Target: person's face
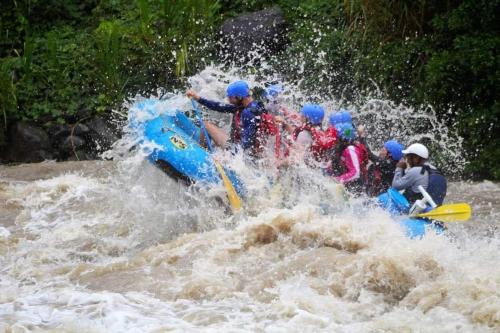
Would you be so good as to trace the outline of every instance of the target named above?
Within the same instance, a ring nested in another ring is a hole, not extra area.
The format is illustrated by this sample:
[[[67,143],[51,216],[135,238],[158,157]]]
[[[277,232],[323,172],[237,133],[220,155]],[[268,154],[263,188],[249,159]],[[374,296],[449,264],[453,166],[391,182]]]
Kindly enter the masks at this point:
[[[229,99],[228,100],[230,104],[235,105],[239,105],[239,103],[240,99],[236,97],[232,96],[227,98]]]
[[[412,154],[409,154],[405,156],[406,160],[410,167],[416,166],[418,163],[418,157],[416,155]]]
[[[384,147],[380,150],[379,155],[379,157],[382,158],[387,158],[388,156],[388,152],[386,148]]]

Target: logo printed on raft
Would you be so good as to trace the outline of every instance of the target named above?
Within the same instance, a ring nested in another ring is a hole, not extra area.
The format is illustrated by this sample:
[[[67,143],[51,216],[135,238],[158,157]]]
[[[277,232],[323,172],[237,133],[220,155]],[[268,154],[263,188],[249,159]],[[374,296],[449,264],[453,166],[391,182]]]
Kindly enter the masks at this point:
[[[172,135],[174,136],[170,137],[170,140],[173,145],[179,149],[183,150],[187,148],[188,146],[184,140],[180,137],[176,135]]]

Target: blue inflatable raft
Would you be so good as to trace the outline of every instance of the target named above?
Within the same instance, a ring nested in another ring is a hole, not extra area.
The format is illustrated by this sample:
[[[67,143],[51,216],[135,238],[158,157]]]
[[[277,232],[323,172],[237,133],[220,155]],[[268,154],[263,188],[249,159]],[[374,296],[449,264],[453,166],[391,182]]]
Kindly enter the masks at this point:
[[[405,216],[408,212],[410,208],[410,204],[404,196],[395,189],[391,188],[385,193],[381,194],[378,198],[380,204],[385,210],[389,211],[404,229],[408,237],[413,238],[422,238],[428,231],[432,231],[440,235],[445,229],[441,224],[431,220],[420,218],[416,218]]]
[[[157,116],[160,100],[149,99],[135,103],[129,118],[129,126],[145,139],[141,142],[149,141],[152,145],[151,151],[148,156],[149,160],[173,177],[190,182],[213,184],[222,184],[222,178],[216,167],[212,155],[199,144],[200,130],[183,112],[178,110],[173,114],[161,114]],[[234,171],[224,168],[226,174],[241,197],[245,193],[242,185]],[[150,116],[148,120],[140,122],[137,115],[142,112],[142,116]]]

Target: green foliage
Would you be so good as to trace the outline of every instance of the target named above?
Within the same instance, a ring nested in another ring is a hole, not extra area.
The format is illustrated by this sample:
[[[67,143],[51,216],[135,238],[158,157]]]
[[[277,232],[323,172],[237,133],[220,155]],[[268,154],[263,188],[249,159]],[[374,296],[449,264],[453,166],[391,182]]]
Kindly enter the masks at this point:
[[[315,24],[311,22],[308,22],[303,24],[289,35],[292,41],[287,51],[285,56],[287,60],[282,62],[282,70],[288,82],[298,82],[301,89],[308,90],[312,98],[319,98],[332,95],[341,96],[347,98],[352,97],[344,95],[349,91],[345,91],[346,86],[352,85],[352,78],[354,74],[351,70],[353,68],[352,59],[353,50],[346,35],[339,31]],[[323,32],[322,37],[318,38],[317,33],[321,29]]]
[[[344,3],[344,10],[346,14],[350,32],[361,32],[366,36],[370,34],[385,40],[421,34],[427,30],[429,15],[434,15],[439,10],[440,5],[443,1],[409,0],[346,0]]]
[[[140,93],[147,94],[163,86],[173,87],[182,83],[183,77],[196,71],[203,63],[200,59],[210,52],[210,42],[205,48],[197,47],[202,38],[209,38],[220,19],[220,3],[215,0],[184,0],[180,1],[156,0],[138,0],[134,1],[118,0],[90,1],[64,0],[22,0],[8,2],[0,14],[0,49],[2,108],[1,113],[8,119],[29,119],[43,123],[52,122],[63,122],[120,107],[126,97]]]
[[[113,105],[113,101],[124,99],[123,91],[126,80],[121,68],[123,61],[124,53],[122,50],[122,38],[124,38],[124,29],[120,21],[103,21],[96,30],[94,34],[96,45],[95,62],[97,70],[96,74],[99,82],[101,83],[99,91],[101,92],[98,96],[98,112],[106,111],[106,107]]]
[[[17,107],[17,100],[16,87],[13,81],[13,77],[11,69],[13,66],[12,61],[13,63],[17,59],[5,58],[0,61],[0,131],[0,145],[4,143],[4,134],[7,127],[7,119],[12,116],[15,112]]]
[[[355,97],[346,95],[346,91],[362,92],[380,88],[385,96],[395,101],[419,106],[432,105],[440,118],[446,120],[450,126],[456,126],[464,140],[470,162],[467,172],[472,177],[500,179],[500,157],[497,148],[500,144],[499,105],[498,95],[500,34],[498,23],[499,1],[480,0],[444,1],[347,0],[343,1],[308,0],[302,1],[295,7],[287,6],[287,17],[295,22],[294,30],[289,36],[292,41],[285,58],[280,60],[287,77],[298,82],[305,88],[349,100]],[[325,89],[322,82],[333,89]]]
[[[219,2],[227,16],[235,16],[240,15],[246,12],[261,10],[272,5],[275,1],[257,0],[220,0]],[[280,1],[283,2],[290,2],[288,1]]]

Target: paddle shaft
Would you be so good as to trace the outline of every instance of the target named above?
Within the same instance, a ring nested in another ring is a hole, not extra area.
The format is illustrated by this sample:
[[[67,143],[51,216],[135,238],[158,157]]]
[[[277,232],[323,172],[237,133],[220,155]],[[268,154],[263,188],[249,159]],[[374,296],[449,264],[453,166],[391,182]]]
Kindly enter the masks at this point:
[[[238,195],[232,183],[227,176],[223,168],[218,161],[214,160],[214,163],[222,178],[224,186],[225,186],[230,204],[233,212],[238,212],[241,208],[241,200]],[[196,101],[191,100],[196,115],[200,123],[200,126],[204,134],[207,145],[210,152],[213,151],[208,133],[205,126],[198,106]]]
[[[200,123],[200,127],[204,135],[206,143],[207,143],[208,150],[211,152],[213,151],[209,136],[203,121],[197,102],[193,99],[191,99],[192,104],[196,115]]]

